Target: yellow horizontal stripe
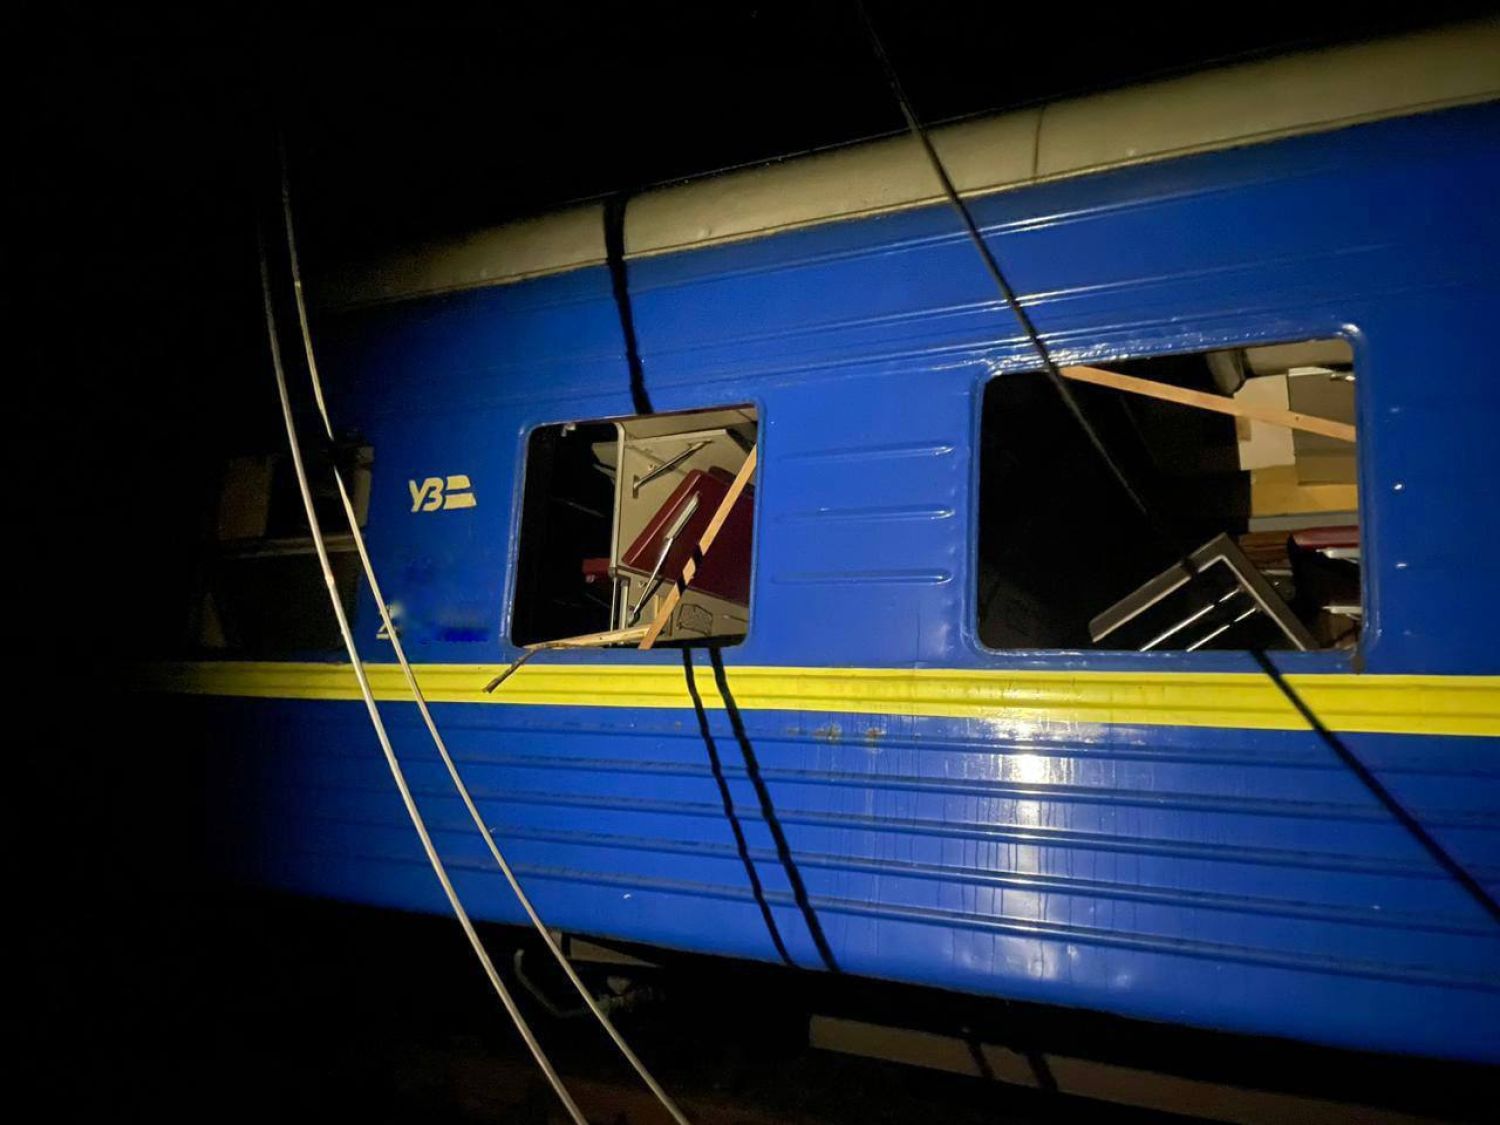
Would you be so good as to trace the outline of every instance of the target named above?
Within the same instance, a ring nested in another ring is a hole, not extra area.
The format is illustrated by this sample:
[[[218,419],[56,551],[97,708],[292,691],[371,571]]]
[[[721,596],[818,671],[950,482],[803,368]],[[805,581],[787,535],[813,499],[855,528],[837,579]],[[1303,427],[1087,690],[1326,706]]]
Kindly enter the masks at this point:
[[[1306,724],[1274,684],[1260,673],[1219,673],[730,667],[727,674],[740,709],[967,719],[1011,725],[1126,724],[1253,729],[1305,729]],[[1316,674],[1287,677],[1324,724],[1341,731],[1500,737],[1500,676],[1450,676]],[[691,708],[681,668],[671,665],[639,666],[532,662],[487,696],[482,689],[503,666],[427,664],[416,666],[419,684],[432,702],[651,708]],[[197,662],[158,666],[148,680],[154,688],[182,693],[287,699],[348,700],[360,698],[351,667],[341,663]],[[378,700],[409,700],[399,665],[367,665]],[[697,670],[699,691],[707,707],[722,706],[709,669]]]

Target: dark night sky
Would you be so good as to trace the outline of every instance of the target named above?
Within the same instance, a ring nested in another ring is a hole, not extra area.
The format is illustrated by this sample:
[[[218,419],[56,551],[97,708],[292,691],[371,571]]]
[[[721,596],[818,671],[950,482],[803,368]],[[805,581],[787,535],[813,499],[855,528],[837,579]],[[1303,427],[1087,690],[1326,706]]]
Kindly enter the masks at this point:
[[[853,2],[819,4],[615,4],[601,17],[582,4],[520,10],[457,27],[432,23],[408,35],[385,24],[335,36],[280,34],[252,68],[293,143],[311,248],[334,253],[417,234],[483,225],[569,201],[890,132],[901,123],[860,27]],[[1278,18],[1273,6],[1192,5],[1151,15],[1148,6],[1118,5],[1085,20],[1063,18],[1049,5],[875,2],[870,8],[923,116],[933,121],[1095,90],[1230,59],[1382,33],[1474,9],[1440,1],[1388,16],[1372,4],[1302,5],[1295,19]]]
[[[405,5],[290,18],[269,7],[238,6],[220,21],[154,27],[136,18],[108,26],[74,13],[37,29],[25,53],[33,69],[20,100],[23,188],[66,241],[92,221],[132,248],[154,242],[153,258],[245,237],[235,226],[270,162],[272,124],[284,130],[292,148],[309,254],[315,259],[429,233],[497,222],[564,202],[893,131],[900,121],[860,30],[853,2],[768,5],[679,3],[588,5]],[[1486,6],[1440,1],[1386,15],[1377,4],[1119,7],[1085,17],[1043,6],[874,3],[869,6],[922,114],[934,121],[1109,87],[1231,59],[1372,35],[1472,13]]]
[[[291,10],[242,5],[183,21],[99,14],[83,6],[37,6],[12,17],[14,54],[11,264],[21,283],[12,305],[19,344],[11,382],[12,460],[45,472],[51,492],[87,503],[88,521],[59,516],[58,505],[18,505],[19,532],[50,544],[46,574],[58,596],[27,601],[45,607],[99,586],[100,544],[113,544],[114,579],[149,626],[153,604],[179,580],[203,467],[245,432],[276,424],[257,290],[254,212],[274,200],[274,130],[287,135],[307,267],[409,238],[502,221],[569,201],[894,131],[900,120],[848,1],[824,4],[417,5]],[[1359,37],[1476,13],[1484,5],[1438,2],[1386,16],[1371,5],[1119,7],[1086,16],[1054,6],[876,3],[870,7],[920,112],[931,121],[1079,93],[1228,59]],[[49,608],[33,628],[67,650],[72,635]]]

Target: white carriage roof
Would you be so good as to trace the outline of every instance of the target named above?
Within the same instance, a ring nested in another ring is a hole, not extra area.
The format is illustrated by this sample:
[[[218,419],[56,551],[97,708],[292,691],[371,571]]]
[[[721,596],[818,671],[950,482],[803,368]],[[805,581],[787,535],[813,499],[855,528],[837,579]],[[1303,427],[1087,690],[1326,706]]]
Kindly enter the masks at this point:
[[[1393,38],[1252,62],[935,128],[931,136],[960,192],[970,197],[1070,176],[1500,98],[1500,20],[1494,18]],[[827,222],[873,216],[930,205],[942,199],[933,173],[912,137],[902,135],[720,174],[642,193],[629,201],[625,234],[626,257],[635,258],[753,238]],[[318,303],[328,308],[361,305],[519,281],[605,262],[602,203],[590,204],[414,247],[330,272],[314,290]]]

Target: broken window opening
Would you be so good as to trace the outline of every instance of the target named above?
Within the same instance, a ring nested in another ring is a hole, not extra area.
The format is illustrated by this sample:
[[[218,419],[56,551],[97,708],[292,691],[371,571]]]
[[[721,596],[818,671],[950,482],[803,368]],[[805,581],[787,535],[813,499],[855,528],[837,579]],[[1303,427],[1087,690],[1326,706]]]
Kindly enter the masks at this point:
[[[712,549],[698,557],[699,540],[730,494],[731,485],[756,443],[759,425],[754,407],[742,407],[551,425],[534,430],[528,441],[510,640],[521,648],[566,639],[644,629],[654,622],[692,558],[698,570],[667,618],[658,643],[736,643],[748,633],[754,488],[747,487],[738,502],[730,505]],[[641,639],[628,634],[597,643],[635,643]]]
[[[232,457],[223,467],[211,537],[200,572],[201,591],[190,630],[194,650],[265,659],[340,650],[343,646],[328,598],[290,457],[283,452]],[[319,523],[326,529],[345,528],[346,518],[326,451],[315,447],[304,450]],[[345,441],[334,452],[361,527],[365,525],[369,508],[373,451],[369,445]],[[327,530],[324,537],[341,602],[352,620],[362,571],[351,532]]]
[[[978,630],[982,644],[999,649],[1205,650],[1210,649],[1347,649],[1357,645],[1363,616],[1357,466],[1355,384],[1352,351],[1343,340],[1329,340],[1106,363],[1097,368],[1063,368],[1081,407],[1151,505],[1177,533],[1199,572],[1189,577],[1174,552],[1151,532],[1040,372],[999,376],[986,386],[982,410],[978,553]]]

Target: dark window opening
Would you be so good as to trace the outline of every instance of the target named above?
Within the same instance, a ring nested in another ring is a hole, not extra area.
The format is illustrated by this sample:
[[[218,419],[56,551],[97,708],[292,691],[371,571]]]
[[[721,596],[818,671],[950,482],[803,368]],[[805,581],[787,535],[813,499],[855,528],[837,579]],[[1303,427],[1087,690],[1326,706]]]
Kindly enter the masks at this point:
[[[342,643],[319,566],[290,457],[278,453],[237,456],[224,464],[211,533],[200,574],[201,589],[190,631],[198,651],[263,658],[338,650]],[[310,449],[303,451],[342,606],[352,619],[362,570],[326,454]],[[370,447],[355,443],[340,445],[336,455],[361,527],[367,518],[373,457]]]
[[[1362,619],[1355,442],[1155,397],[1162,386],[1209,394],[1236,411],[1290,412],[1352,428],[1355,416],[1352,354],[1344,341],[1324,341],[1100,364],[1106,372],[1152,381],[1147,394],[1070,380],[1070,387],[1113,455],[1196,561],[1197,577],[1182,574],[1178,555],[1155,535],[1101,461],[1043,373],[1003,375],[988,383],[983,401],[978,561],[979,639],[989,647],[1129,650],[1353,647]]]
[[[651,624],[757,440],[757,415],[752,407],[542,426],[528,440],[511,636],[516,645],[526,645]],[[661,643],[736,642],[748,631],[754,485],[732,506],[710,551],[697,561],[698,572],[661,633]]]

